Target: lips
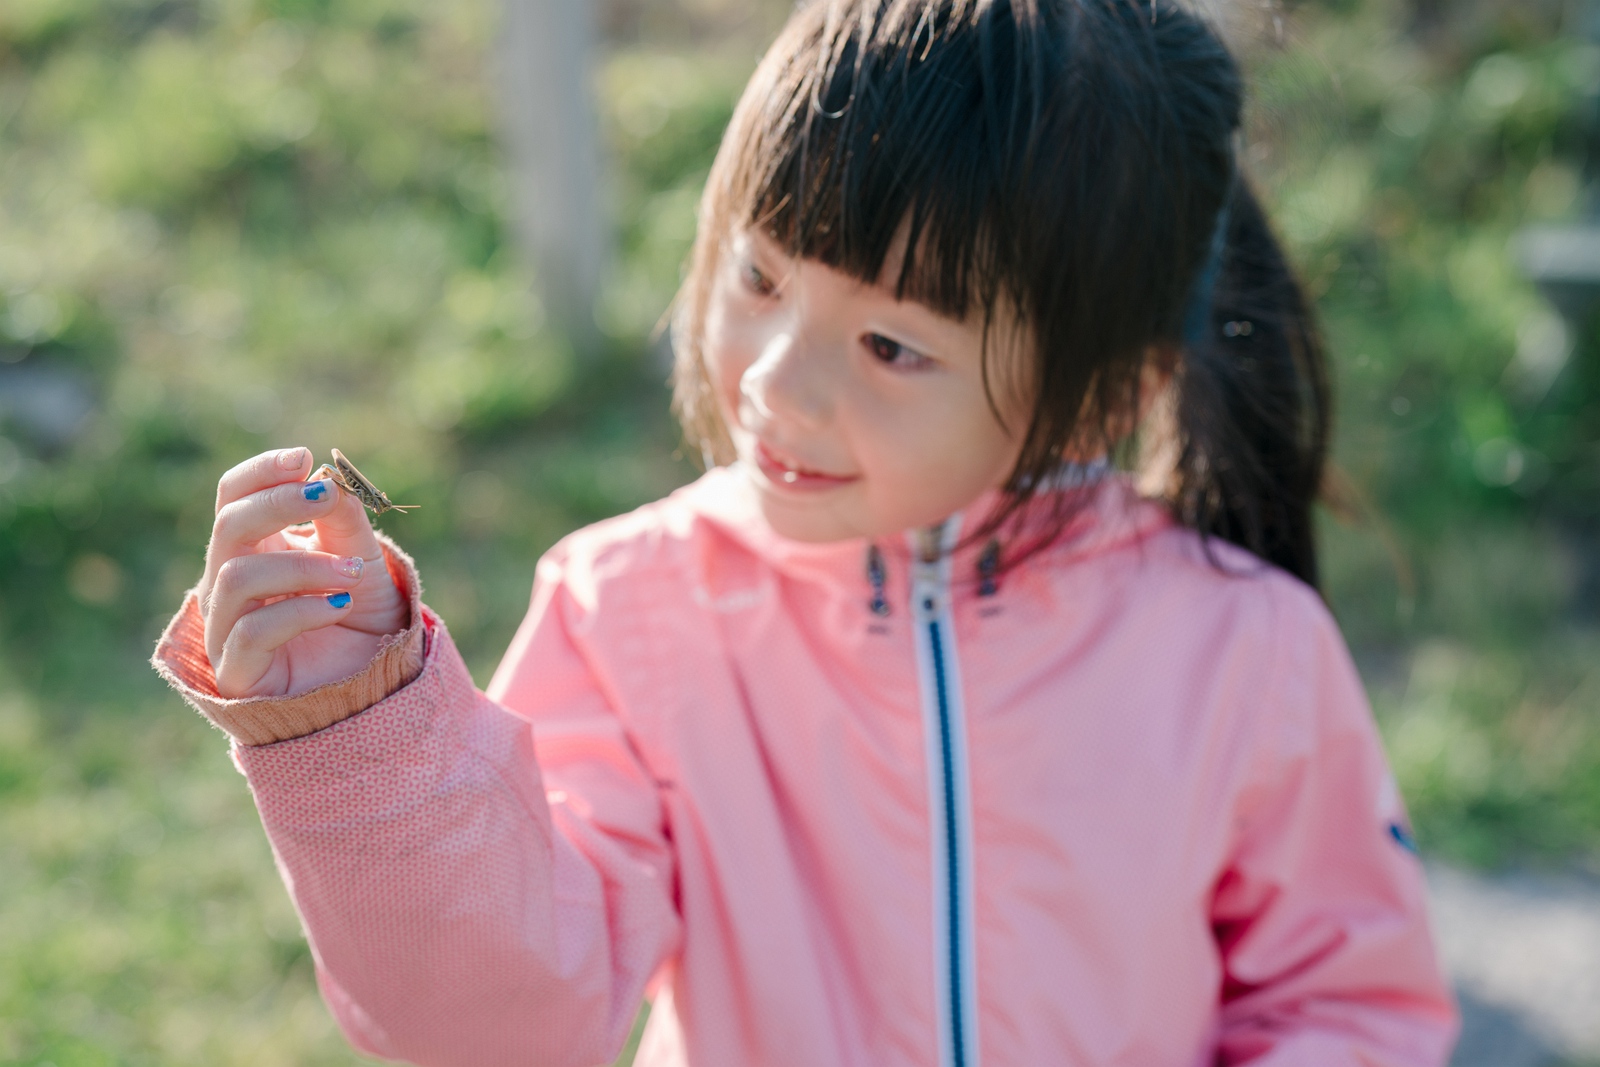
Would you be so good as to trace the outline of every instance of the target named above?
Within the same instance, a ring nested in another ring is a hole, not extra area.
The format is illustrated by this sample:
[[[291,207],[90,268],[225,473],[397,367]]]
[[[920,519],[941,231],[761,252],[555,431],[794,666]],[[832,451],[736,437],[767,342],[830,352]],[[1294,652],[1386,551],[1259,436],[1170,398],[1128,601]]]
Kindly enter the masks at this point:
[[[858,475],[840,475],[807,467],[798,461],[776,453],[764,443],[758,441],[754,450],[755,464],[768,482],[781,489],[808,491],[822,490],[846,485],[858,480]]]

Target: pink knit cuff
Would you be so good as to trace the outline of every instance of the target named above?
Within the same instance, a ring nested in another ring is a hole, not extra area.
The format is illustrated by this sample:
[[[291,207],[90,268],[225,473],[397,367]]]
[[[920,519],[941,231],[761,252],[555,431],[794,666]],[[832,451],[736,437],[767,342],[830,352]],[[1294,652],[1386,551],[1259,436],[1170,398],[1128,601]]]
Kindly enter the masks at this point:
[[[409,606],[408,628],[383,638],[374,657],[364,669],[348,677],[291,697],[223,698],[217,691],[213,669],[205,647],[204,624],[197,596],[191,591],[159,640],[151,663],[175,690],[210,721],[243,745],[264,745],[312,734],[369,708],[412,682],[421,672],[425,656],[425,625],[420,582],[415,563],[393,541],[378,533],[389,572],[397,587],[404,589]]]

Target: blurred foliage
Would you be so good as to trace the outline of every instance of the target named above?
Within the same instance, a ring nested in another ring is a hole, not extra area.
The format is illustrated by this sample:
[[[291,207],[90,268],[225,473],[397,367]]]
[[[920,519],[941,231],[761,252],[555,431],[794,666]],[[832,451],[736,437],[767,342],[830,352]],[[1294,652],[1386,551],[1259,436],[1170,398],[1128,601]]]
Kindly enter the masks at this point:
[[[143,661],[161,626],[199,570],[220,470],[259,449],[294,443],[346,449],[379,484],[426,505],[388,527],[419,557],[431,601],[445,616],[482,681],[521,617],[538,555],[566,531],[657,497],[693,474],[676,456],[660,348],[648,336],[671,297],[692,232],[695,193],[755,51],[736,36],[726,57],[623,52],[599,71],[623,255],[600,312],[613,351],[585,367],[544,326],[530,275],[510,248],[507,183],[496,152],[487,72],[493,5],[303,0],[9,0],[0,6],[0,901],[0,1062],[79,1064],[354,1063],[317,997],[309,956],[240,782],[227,767],[219,734],[177,708]]]
[[[666,409],[664,344],[652,338],[692,237],[695,199],[732,102],[781,5],[684,0],[680,9],[614,0],[605,13],[614,44],[598,72],[620,252],[596,314],[612,351],[585,365],[549,330],[510,240],[508,186],[493,140],[492,4],[377,0],[5,0],[0,5],[0,901],[0,1061],[68,1064],[352,1062],[314,998],[310,967],[241,787],[222,762],[218,737],[174,705],[142,660],[201,563],[219,471],[266,446],[338,444],[393,496],[425,505],[383,524],[420,558],[429,594],[484,680],[522,613],[537,554],[569,529],[653,498],[690,477]],[[1592,332],[1571,339],[1515,267],[1507,242],[1523,224],[1576,218],[1584,209],[1583,120],[1596,110],[1600,51],[1572,35],[1576,9],[1552,3],[1321,0],[1240,28],[1255,79],[1248,161],[1323,311],[1341,397],[1338,461],[1365,501],[1363,518],[1326,524],[1330,598],[1363,664],[1425,851],[1470,863],[1600,862],[1600,352]]]
[[[1359,521],[1324,524],[1329,596],[1366,673],[1424,848],[1458,861],[1484,865],[1557,859],[1600,866],[1600,446],[1600,346],[1593,325],[1572,335],[1519,271],[1511,243],[1521,226],[1578,219],[1594,201],[1582,168],[1600,93],[1600,49],[1577,35],[1578,4],[1409,4],[1366,0],[1301,6],[1280,45],[1252,48],[1255,104],[1245,151],[1324,318],[1339,396],[1336,459],[1358,494]],[[1270,39],[1279,28],[1268,22],[1255,33]]]
[[[1575,361],[1559,320],[1520,275],[1509,244],[1519,226],[1578,215],[1584,196],[1580,166],[1600,84],[1600,49],[1576,37],[1556,34],[1568,4],[1458,5],[1445,16],[1395,4],[1364,3],[1307,10],[1300,28],[1309,46],[1269,52],[1257,73],[1257,131],[1248,150],[1277,200],[1277,219],[1321,305],[1337,365],[1342,403],[1339,452],[1342,463],[1414,549],[1433,549],[1465,518],[1548,519],[1595,527],[1600,521],[1600,384],[1591,340]]]
[[[325,1064],[354,1062],[317,997],[310,957],[291,904],[275,883],[272,864],[240,779],[219,755],[215,736],[202,722],[152,713],[137,734],[124,729],[125,719],[95,719],[66,735],[52,735],[40,710],[12,691],[0,695],[0,892],[0,938],[7,947],[0,973],[0,1063],[53,1063],[60,1067],[120,1064]]]
[[[474,653],[479,619],[515,620],[527,583],[487,580],[475,592],[465,572],[504,566],[523,579],[542,548],[574,526],[641,502],[684,478],[659,396],[664,369],[638,355],[672,293],[692,230],[694,195],[748,65],[639,54],[620,56],[601,73],[609,126],[620,159],[616,192],[625,255],[601,311],[617,352],[579,376],[567,345],[543,329],[529,274],[508,246],[506,179],[494,150],[486,60],[492,5],[262,0],[25,0],[0,7],[0,354],[0,396],[13,387],[0,453],[0,633],[19,676],[47,692],[75,690],[104,671],[106,655],[136,661],[199,566],[219,468],[273,444],[339,445],[391,492],[430,501],[398,531],[425,560],[430,584]],[[87,395],[94,407],[85,420],[19,411],[39,381]],[[479,594],[508,597],[480,616]],[[538,421],[560,399],[566,412]]]

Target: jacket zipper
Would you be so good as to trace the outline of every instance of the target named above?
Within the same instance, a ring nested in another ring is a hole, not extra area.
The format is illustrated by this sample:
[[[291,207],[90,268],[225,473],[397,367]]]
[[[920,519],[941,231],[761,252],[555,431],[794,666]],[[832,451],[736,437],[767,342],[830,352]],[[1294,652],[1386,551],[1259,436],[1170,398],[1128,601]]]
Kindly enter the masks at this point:
[[[943,526],[913,535],[912,615],[914,619],[928,769],[932,838],[937,999],[941,1067],[978,1067],[972,911],[972,849],[963,704],[950,607],[950,563],[948,555],[956,524],[954,519]]]

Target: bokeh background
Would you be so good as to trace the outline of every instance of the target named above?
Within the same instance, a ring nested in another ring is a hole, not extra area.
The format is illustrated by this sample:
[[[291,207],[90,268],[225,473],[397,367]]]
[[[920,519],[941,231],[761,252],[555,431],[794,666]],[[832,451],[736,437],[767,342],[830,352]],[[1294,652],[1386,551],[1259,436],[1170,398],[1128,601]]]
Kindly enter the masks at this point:
[[[786,10],[781,0],[605,0],[592,73],[614,245],[595,309],[595,336],[575,346],[541,305],[538,272],[515,238],[513,183],[499,140],[493,57],[499,11],[491,0],[0,0],[0,1062],[34,1064],[353,1064],[316,994],[308,954],[225,741],[165,690],[145,663],[157,634],[199,572],[219,472],[273,445],[341,446],[395,499],[424,507],[380,522],[418,557],[434,605],[485,682],[524,608],[537,555],[568,530],[649,500],[695,476],[667,412],[665,341],[652,334],[678,282],[700,186],[737,92]],[[1359,505],[1325,521],[1329,598],[1358,656],[1426,856],[1461,872],[1556,871],[1600,877],[1600,354],[1593,329],[1563,323],[1520,270],[1512,239],[1523,226],[1580,220],[1590,207],[1585,161],[1600,84],[1600,58],[1577,0],[1308,0],[1247,10],[1232,23],[1254,79],[1248,162],[1323,313],[1340,394],[1337,458]]]

